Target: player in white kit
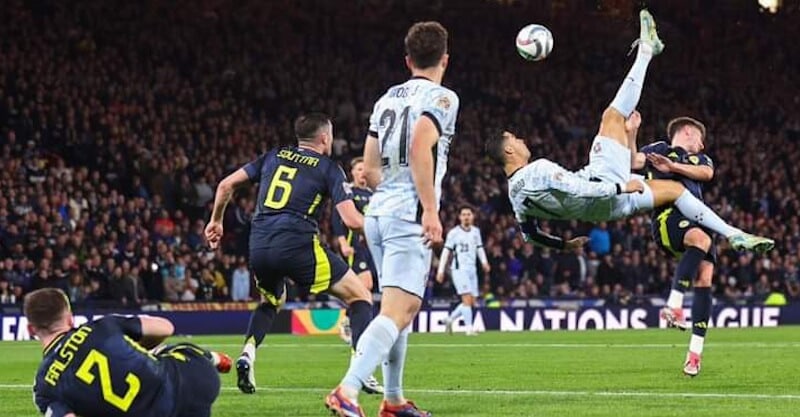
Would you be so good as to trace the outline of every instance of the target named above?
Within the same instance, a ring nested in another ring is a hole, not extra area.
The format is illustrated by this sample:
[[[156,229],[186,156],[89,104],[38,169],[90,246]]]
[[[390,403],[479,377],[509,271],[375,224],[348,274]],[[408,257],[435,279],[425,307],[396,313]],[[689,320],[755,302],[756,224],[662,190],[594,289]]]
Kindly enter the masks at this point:
[[[583,238],[577,238],[567,242],[542,232],[538,226],[538,219],[579,220],[594,222],[618,219],[665,205],[675,205],[683,215],[726,237],[735,250],[769,251],[775,245],[773,240],[749,234],[727,224],[707,206],[695,197],[678,182],[670,180],[647,180],[631,175],[631,164],[636,152],[635,135],[630,134],[625,120],[633,114],[639,100],[647,66],[651,58],[661,52],[664,46],[656,33],[654,20],[647,10],[640,12],[641,29],[636,60],[610,106],[604,111],[599,131],[592,144],[589,155],[589,164],[579,171],[572,172],[549,160],[542,158],[529,163],[531,153],[524,141],[508,131],[499,137],[490,139],[486,146],[488,155],[503,165],[508,178],[509,197],[525,238],[544,246],[559,249],[570,249],[583,243]]]
[[[384,397],[379,414],[383,417],[423,417],[431,415],[403,397],[402,379],[409,328],[421,305],[431,264],[431,246],[442,243],[442,228],[438,213],[442,182],[447,166],[447,156],[454,131],[459,104],[458,95],[440,85],[450,57],[447,53],[447,31],[438,22],[423,22],[412,25],[405,39],[406,63],[412,75],[410,80],[390,88],[375,104],[365,145],[364,158],[368,186],[375,190],[366,215],[364,231],[368,246],[375,263],[382,295],[381,310],[361,336],[347,373],[337,388],[326,397],[326,407],[339,417],[362,417],[364,413],[357,401],[359,390],[378,365],[383,361]]]
[[[475,304],[475,300],[479,295],[476,256],[480,261],[486,275],[491,271],[484,248],[480,230],[474,224],[474,213],[472,207],[464,206],[459,209],[459,225],[449,231],[446,238],[440,261],[436,281],[443,284],[450,256],[452,253],[451,274],[453,285],[462,302],[453,311],[448,318],[439,322],[445,325],[448,333],[452,333],[453,323],[459,318],[463,318],[466,336],[478,335],[473,328],[473,308]]]

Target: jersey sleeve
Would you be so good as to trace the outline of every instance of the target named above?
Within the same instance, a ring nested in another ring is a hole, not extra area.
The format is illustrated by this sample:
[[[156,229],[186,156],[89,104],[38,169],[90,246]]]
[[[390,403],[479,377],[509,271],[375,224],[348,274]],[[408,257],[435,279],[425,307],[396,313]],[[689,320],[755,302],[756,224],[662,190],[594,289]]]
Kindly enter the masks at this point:
[[[563,239],[546,233],[539,228],[538,220],[534,218],[517,218],[522,231],[524,240],[545,247],[561,250],[565,248],[565,243]]]
[[[459,98],[455,93],[442,87],[431,90],[423,103],[421,115],[429,117],[436,126],[440,136],[443,135],[452,136],[455,132],[455,125],[459,104]]]
[[[452,230],[447,234],[444,246],[445,248],[451,250],[449,251],[454,251],[455,249],[455,241],[454,243],[455,238]]]
[[[117,315],[108,315],[99,320],[105,322],[103,323],[117,328],[124,334],[136,341],[138,341],[143,337],[141,319],[137,317],[128,317]]]
[[[664,154],[670,146],[666,142],[662,141],[658,141],[644,146],[639,149],[639,152],[647,154],[650,153]]]
[[[342,168],[337,164],[331,161],[327,176],[328,188],[328,192],[332,200],[334,207],[344,200],[353,200],[353,195],[352,186],[346,182],[346,177]]]
[[[690,155],[688,158],[689,163],[693,165],[701,166],[705,166],[709,167],[713,169],[714,165],[712,159],[707,155],[701,153],[701,154]]]
[[[331,228],[334,236],[338,237],[343,236],[347,236],[347,227],[345,226],[337,209],[334,207],[332,210]]]
[[[260,180],[262,166],[266,157],[265,153],[258,158],[248,163],[242,167],[247,174],[250,181],[255,183]]]
[[[372,112],[370,116],[369,121],[368,135],[377,139],[378,135],[379,123],[380,123],[379,118],[379,107],[380,99],[375,104]]]

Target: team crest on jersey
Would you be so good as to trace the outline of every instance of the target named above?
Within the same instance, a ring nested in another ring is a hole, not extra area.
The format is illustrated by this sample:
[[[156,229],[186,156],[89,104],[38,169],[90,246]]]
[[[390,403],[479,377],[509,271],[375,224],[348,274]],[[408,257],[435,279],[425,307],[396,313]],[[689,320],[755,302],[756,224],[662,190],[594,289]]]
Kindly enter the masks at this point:
[[[683,220],[678,223],[679,228],[685,228],[689,226],[690,222],[687,220]]]
[[[348,183],[342,183],[342,185],[343,189],[346,194],[352,194],[353,192],[353,188],[352,184]]]
[[[451,103],[449,99],[446,95],[442,95],[444,96],[439,97],[436,102],[435,106],[443,109],[446,110],[450,109]]]
[[[692,164],[697,165],[699,164],[699,157],[695,155],[693,155],[689,157],[689,160]]]

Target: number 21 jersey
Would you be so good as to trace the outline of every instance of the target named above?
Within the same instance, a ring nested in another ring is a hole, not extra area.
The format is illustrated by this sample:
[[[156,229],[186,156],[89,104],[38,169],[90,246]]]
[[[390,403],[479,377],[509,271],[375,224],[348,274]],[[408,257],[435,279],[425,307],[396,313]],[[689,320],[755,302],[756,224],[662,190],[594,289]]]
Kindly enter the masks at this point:
[[[370,136],[377,138],[381,155],[382,167],[382,180],[372,197],[367,215],[372,216],[391,216],[414,222],[420,221],[422,212],[411,172],[409,158],[413,129],[420,117],[429,117],[438,130],[439,138],[432,150],[434,163],[434,184],[438,209],[441,196],[441,185],[447,169],[447,158],[452,138],[454,134],[459,104],[458,96],[451,90],[422,77],[414,77],[404,83],[391,87],[376,103],[370,118],[369,131]]]

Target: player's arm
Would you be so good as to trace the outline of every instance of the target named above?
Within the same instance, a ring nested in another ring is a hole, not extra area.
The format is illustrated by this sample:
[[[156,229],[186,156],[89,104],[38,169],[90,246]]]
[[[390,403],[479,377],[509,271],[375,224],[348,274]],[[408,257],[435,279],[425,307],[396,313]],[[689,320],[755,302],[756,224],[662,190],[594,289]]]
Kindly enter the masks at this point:
[[[683,176],[692,180],[703,182],[708,182],[713,178],[714,172],[713,164],[710,159],[704,155],[693,155],[689,157],[697,162],[688,164],[676,162],[663,155],[662,154],[647,154],[647,160],[652,164],[654,168],[662,172]]]
[[[174,326],[169,320],[161,317],[143,315],[132,317],[128,317],[112,315],[103,318],[102,320],[113,320],[123,333],[144,347],[150,349],[158,345],[174,333]]]
[[[211,248],[215,249],[218,247],[223,235],[223,230],[222,221],[224,217],[225,210],[232,196],[235,189],[249,182],[260,180],[260,170],[265,156],[262,156],[256,160],[251,162],[224,178],[218,185],[216,190],[211,218],[205,229],[205,236]]]
[[[452,242],[451,234],[448,234],[444,247],[441,254],[438,268],[436,278],[437,283],[443,283],[446,269],[448,264],[450,260],[450,256],[451,252],[455,250],[455,248]]]
[[[484,272],[488,273],[491,269],[483,244],[482,239],[480,232],[477,233],[478,238],[477,251],[477,255],[482,265]]]
[[[429,243],[434,245],[440,243],[442,239],[442,227],[439,218],[434,185],[434,166],[433,149],[440,136],[440,130],[433,118],[424,114],[415,124],[412,135],[409,158],[411,171],[416,191],[423,211],[422,216],[423,227],[426,234],[425,238]]]
[[[539,227],[538,221],[534,218],[518,219],[523,236],[523,240],[543,247],[559,250],[569,250],[581,247],[588,241],[588,237],[579,237],[568,240],[548,234]]]
[[[341,254],[345,257],[349,257],[352,253],[353,249],[347,239],[348,231],[338,210],[333,210],[331,224],[332,231],[337,240]]]
[[[379,141],[377,136],[377,132],[370,132],[366,137],[364,149],[364,163],[365,175],[368,187],[375,190],[382,180],[382,169],[381,156],[379,146]]]
[[[345,175],[341,167],[336,164],[332,164],[327,174],[328,190],[337,211],[344,225],[348,228],[359,233],[363,230],[364,218],[362,214],[358,211],[353,200],[353,194],[350,184],[347,184]]]

